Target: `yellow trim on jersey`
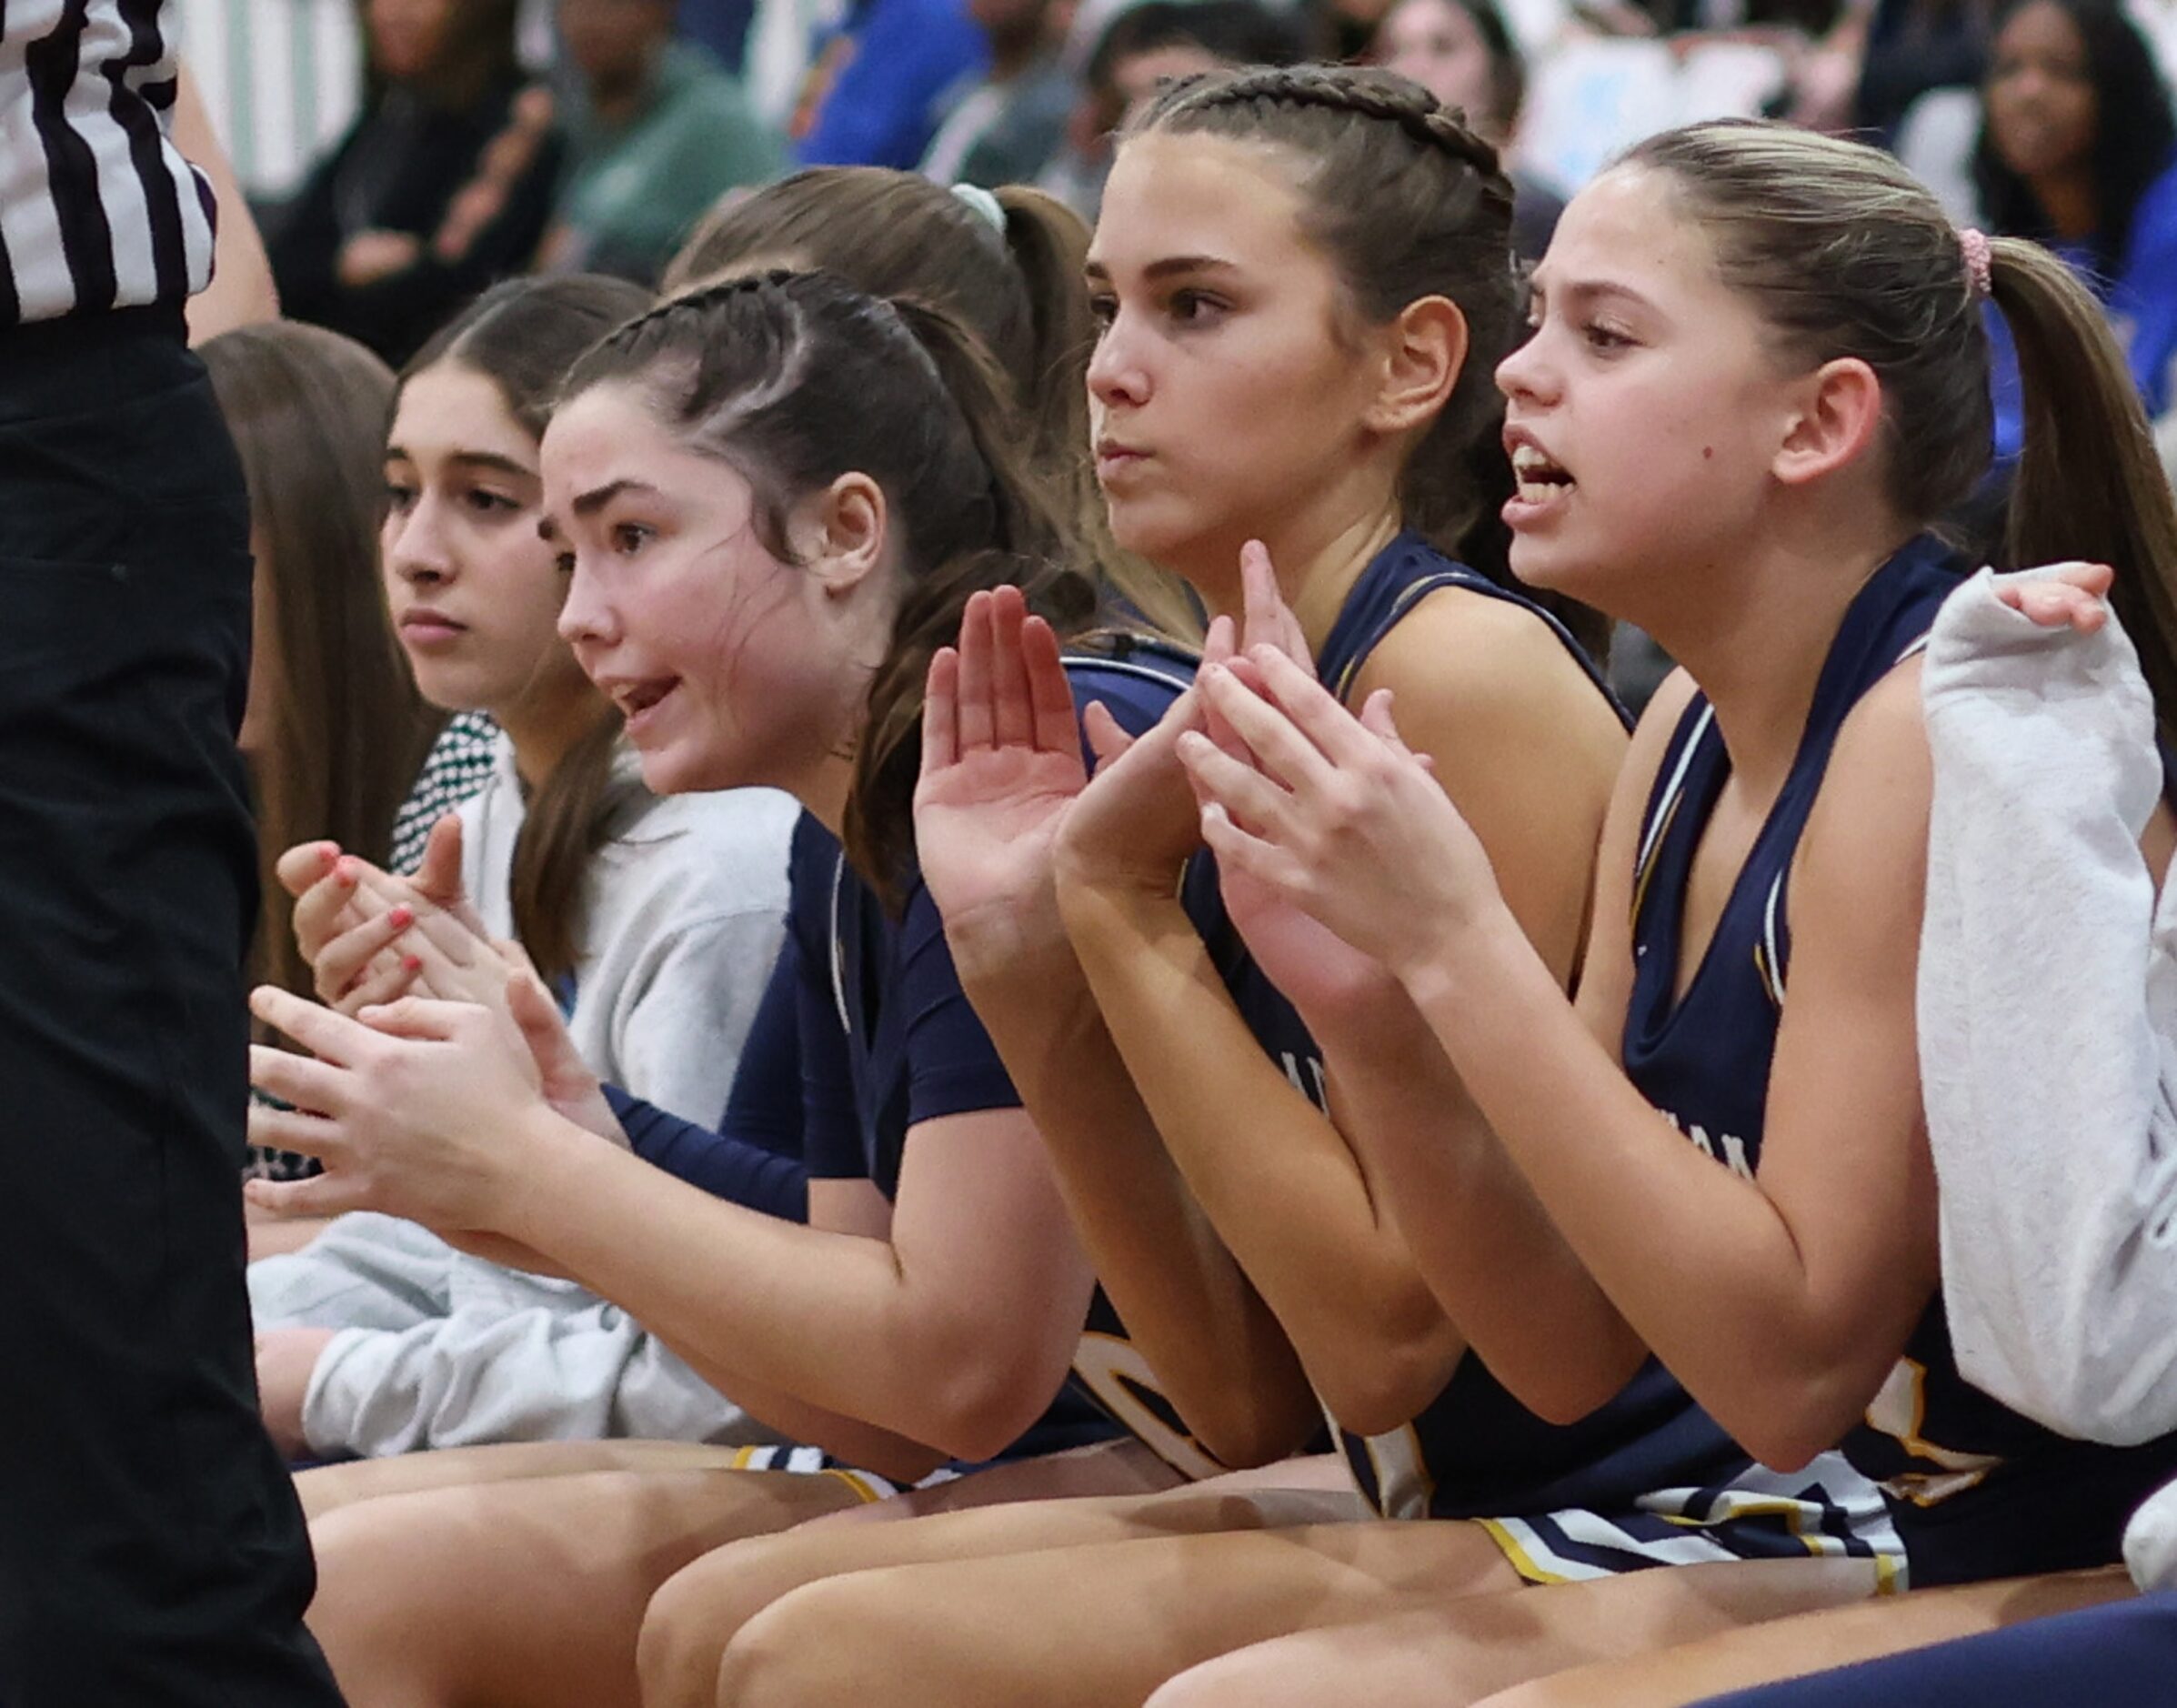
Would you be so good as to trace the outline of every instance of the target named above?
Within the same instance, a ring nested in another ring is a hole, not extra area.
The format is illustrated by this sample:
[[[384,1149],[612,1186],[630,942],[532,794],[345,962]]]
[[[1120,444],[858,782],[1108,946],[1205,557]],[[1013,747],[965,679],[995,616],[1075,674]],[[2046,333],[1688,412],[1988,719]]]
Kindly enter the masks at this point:
[[[825,1467],[820,1473],[836,1478],[848,1485],[858,1496],[864,1504],[873,1504],[888,1498],[891,1491],[878,1489],[870,1479],[860,1473],[838,1467]]]
[[[1674,792],[1665,803],[1654,822],[1654,833],[1650,849],[1636,873],[1630,916],[1636,930],[1664,839],[1682,799],[1682,788]]]
[[[1765,993],[1774,1006],[1781,1010],[1782,1005],[1781,990],[1769,961],[1766,944],[1758,942],[1752,949],[1752,959]]]
[[[1571,1582],[1566,1576],[1548,1571],[1535,1562],[1500,1521],[1486,1518],[1475,1520],[1500,1548],[1517,1573],[1529,1582],[1546,1585]]]
[[[1926,1365],[1901,1355],[1863,1415],[1867,1427],[1896,1442],[1908,1455],[1935,1467],[1932,1471],[1908,1471],[1880,1484],[1886,1494],[1926,1509],[1975,1486],[2003,1462],[2001,1456],[1963,1452],[1931,1442],[1922,1435],[1926,1407]],[[1891,1420],[1901,1399],[1906,1399],[1904,1427],[1899,1428]]]
[[[1666,1522],[1690,1529],[1710,1529],[1746,1517],[1783,1516],[1790,1534],[1814,1557],[1851,1557],[1847,1538],[1819,1531],[1810,1533],[1805,1527],[1806,1521],[1821,1510],[1817,1503],[1788,1497],[1734,1499],[1727,1494],[1728,1508],[1704,1519],[1672,1513],[1655,1513]],[[1900,1558],[1879,1549],[1871,1555],[1877,1565],[1877,1594],[1895,1593]]]
[[[1812,1503],[1783,1496],[1735,1499],[1727,1492],[1721,1498],[1725,1509],[1700,1519],[1685,1513],[1653,1513],[1669,1522],[1693,1529],[1710,1529],[1743,1517],[1783,1516],[1787,1521],[1787,1527],[1792,1537],[1817,1555],[1823,1552],[1822,1543],[1840,1540],[1825,1536],[1808,1537],[1802,1527]]]

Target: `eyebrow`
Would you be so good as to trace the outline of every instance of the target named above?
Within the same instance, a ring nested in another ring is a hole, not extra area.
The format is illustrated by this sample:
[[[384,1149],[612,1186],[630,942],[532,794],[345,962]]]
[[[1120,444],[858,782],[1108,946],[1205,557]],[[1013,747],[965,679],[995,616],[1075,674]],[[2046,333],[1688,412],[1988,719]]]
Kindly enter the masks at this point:
[[[1219,257],[1205,256],[1178,256],[1160,259],[1149,264],[1140,270],[1144,280],[1156,281],[1173,276],[1203,273],[1239,272],[1235,264]],[[1090,279],[1109,282],[1109,271],[1101,261],[1092,256],[1085,262],[1085,272]]]
[[[447,457],[447,462],[467,468],[500,473],[512,477],[533,480],[537,477],[537,471],[510,457],[487,451],[461,451]],[[389,444],[384,453],[385,460],[412,462],[416,459],[404,447]]]
[[[588,517],[601,510],[616,497],[627,492],[637,491],[656,495],[657,489],[643,481],[623,478],[574,497],[570,507],[576,517]]]
[[[1546,301],[1558,296],[1575,303],[1609,299],[1620,300],[1641,308],[1652,310],[1655,306],[1649,299],[1629,286],[1607,280],[1579,280],[1553,289],[1549,280],[1538,276],[1530,280],[1530,295]]]

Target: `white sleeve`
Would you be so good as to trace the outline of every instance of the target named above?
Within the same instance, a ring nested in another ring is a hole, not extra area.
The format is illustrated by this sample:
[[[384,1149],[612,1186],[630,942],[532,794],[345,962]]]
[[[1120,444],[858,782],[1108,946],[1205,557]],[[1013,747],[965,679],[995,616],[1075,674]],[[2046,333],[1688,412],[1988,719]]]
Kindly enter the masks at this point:
[[[2177,1429],[2177,890],[2160,913],[2137,839],[2162,787],[2151,701],[2130,644],[2113,621],[2094,637],[2042,628],[1996,599],[1985,571],[1946,603],[1931,634],[1922,687],[1935,778],[1918,991],[1921,1068],[1940,1195],[1943,1289],[1960,1367],[1969,1379],[2015,1409],[2061,1432],[2127,1445]]]
[[[782,943],[788,900],[788,852],[797,809],[788,798],[767,789],[738,789],[664,802],[599,868],[594,918],[597,954],[577,997],[575,1034],[593,1063],[630,1093],[684,1119],[715,1125],[727,1103],[740,1053]]]
[[[346,1330],[328,1343],[307,1385],[303,1410],[304,1437],[314,1453],[371,1456],[514,1442],[637,1439],[739,1443],[779,1439],[710,1386],[618,1308],[588,1295],[571,1294],[566,1301],[505,1312],[467,1310],[398,1331]]]
[[[784,938],[783,908],[757,906],[699,919],[659,937],[619,991],[612,1017],[613,1051],[624,1090],[665,1110],[707,1126],[717,1126],[725,1109],[742,1050]]]

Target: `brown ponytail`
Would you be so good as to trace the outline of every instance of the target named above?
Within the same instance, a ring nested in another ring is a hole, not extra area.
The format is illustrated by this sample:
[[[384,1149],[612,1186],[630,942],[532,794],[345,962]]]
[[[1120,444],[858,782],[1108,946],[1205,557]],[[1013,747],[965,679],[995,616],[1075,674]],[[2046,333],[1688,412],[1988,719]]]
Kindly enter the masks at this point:
[[[646,796],[638,779],[615,776],[622,723],[617,712],[607,706],[531,795],[516,840],[508,877],[513,932],[541,975],[550,980],[574,970],[579,952],[584,879],[595,857],[611,841],[614,830],[631,804]]]
[[[2060,257],[2022,239],[1998,238],[1990,242],[1991,292],[2012,332],[2022,385],[2026,433],[2015,472],[2004,541],[2005,568],[2020,568],[2069,558],[2105,562],[2116,570],[2110,602],[2136,647],[2164,741],[2177,743],[2177,510],[2127,364],[2107,326],[2104,311]]]
[[[913,857],[911,809],[925,672],[934,651],[955,637],[968,596],[981,588],[1017,584],[1065,636],[1092,623],[1098,604],[1092,581],[1068,566],[1077,557],[1070,520],[1025,450],[1028,441],[1011,387],[983,345],[947,312],[925,304],[874,299],[833,275],[770,273],[738,278],[669,300],[606,339],[567,378],[568,398],[606,381],[631,386],[682,444],[737,468],[755,491],[754,527],[771,557],[792,563],[785,520],[795,502],[852,470],[868,475],[886,494],[903,583],[890,645],[870,680],[843,829],[855,868],[896,906]]]

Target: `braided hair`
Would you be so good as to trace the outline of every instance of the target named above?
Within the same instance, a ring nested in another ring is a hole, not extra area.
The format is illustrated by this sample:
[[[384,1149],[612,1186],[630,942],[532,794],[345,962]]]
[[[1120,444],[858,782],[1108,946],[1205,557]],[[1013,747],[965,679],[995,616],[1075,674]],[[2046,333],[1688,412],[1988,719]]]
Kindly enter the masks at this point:
[[[1120,140],[1152,133],[1208,135],[1282,149],[1300,163],[1301,231],[1330,261],[1358,314],[1371,326],[1388,323],[1416,299],[1440,296],[1458,305],[1467,323],[1467,357],[1440,414],[1409,457],[1398,494],[1407,523],[1445,552],[1506,585],[1514,585],[1500,510],[1512,490],[1510,467],[1499,442],[1503,406],[1492,376],[1522,335],[1526,287],[1511,249],[1513,189],[1493,146],[1418,83],[1379,68],[1308,65],[1211,73],[1171,81],[1130,120]],[[1599,656],[1607,646],[1608,623],[1597,614],[1561,597],[1523,588]]]
[[[562,403],[602,383],[627,385],[680,444],[732,467],[752,487],[756,535],[775,559],[794,562],[787,522],[795,503],[851,471],[868,475],[885,493],[904,584],[887,654],[871,678],[844,827],[848,857],[887,900],[896,905],[913,860],[911,801],[918,764],[923,688],[930,658],[955,637],[969,594],[1015,584],[1064,637],[1088,628],[1098,607],[1094,581],[1068,565],[1079,557],[1059,503],[1028,463],[1013,387],[983,346],[948,314],[912,299],[871,297],[830,274],[775,271],[737,278],[668,299],[606,337],[569,373]]]

